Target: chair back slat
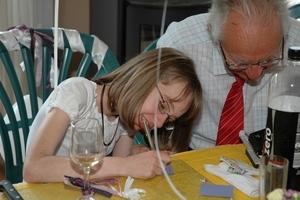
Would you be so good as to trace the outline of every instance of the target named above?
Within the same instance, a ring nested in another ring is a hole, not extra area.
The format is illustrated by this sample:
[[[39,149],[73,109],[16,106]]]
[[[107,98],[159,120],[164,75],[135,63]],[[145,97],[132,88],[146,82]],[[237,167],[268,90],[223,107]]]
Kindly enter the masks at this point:
[[[67,78],[70,66],[71,60],[72,60],[73,52],[70,48],[66,47],[63,52],[63,54],[61,58],[61,62],[59,66],[59,70],[58,83],[59,84]]]
[[[8,125],[4,120],[4,118],[0,112],[1,117],[0,122],[0,134],[2,141],[2,147],[4,148],[5,170],[5,178],[13,182],[13,183],[22,181],[23,158],[22,150],[20,141],[21,141],[19,129],[19,124],[17,121],[8,96],[0,80],[0,98],[3,104],[7,108],[6,110],[9,121]],[[12,141],[10,137],[13,137]],[[6,172],[9,171],[9,173]]]
[[[19,43],[21,51],[24,64],[25,68],[25,72],[26,74],[28,87],[30,96],[29,95],[30,101],[32,118],[34,119],[39,110],[38,106],[36,84],[36,78],[34,72],[34,64],[32,54],[30,49],[29,49],[25,46]],[[19,108],[24,108],[23,106],[19,106]],[[26,137],[27,139],[27,134]]]
[[[83,77],[85,76],[87,72],[91,62],[92,62],[92,57],[88,54],[86,54],[88,53],[84,54],[82,58],[76,73],[76,76]]]
[[[42,102],[45,102],[49,95],[50,95],[51,91],[50,75],[51,63],[51,52],[50,48],[46,45],[43,45],[42,50],[42,70]]]
[[[111,50],[112,49],[108,49],[104,58],[103,61],[102,65],[100,69],[98,69],[97,74],[96,72],[95,77],[100,77],[110,73],[119,67],[119,64],[114,54]]]
[[[9,79],[12,87],[12,89],[16,99],[18,107],[20,108],[19,113],[20,117],[23,122],[22,127],[18,127],[23,129],[24,134],[27,136],[29,132],[29,127],[27,113],[24,100],[23,99],[23,95],[21,87],[15,69],[14,71],[14,66],[8,52],[6,51],[5,53],[5,48],[2,42],[0,40],[0,49],[1,47],[0,57],[2,61],[3,65],[6,70]],[[2,102],[7,105],[10,103],[12,108],[12,104],[10,102],[6,101],[7,102]],[[10,110],[11,109],[5,106],[6,110]],[[13,120],[12,118],[9,120]],[[5,91],[4,88],[3,91]],[[13,115],[12,113],[11,116]]]
[[[18,165],[12,166],[13,162],[13,156],[12,151],[4,151],[4,155],[6,159],[5,165],[5,169],[10,169],[11,174],[10,172],[9,174],[5,173],[5,177],[7,180],[11,180],[15,182],[20,182],[22,181],[22,177],[23,161],[20,165],[20,161]],[[10,139],[8,134],[4,134],[9,132],[6,128],[5,123],[3,117],[0,112],[0,135],[3,141],[9,141]],[[12,146],[10,142],[3,142],[3,144],[2,144],[4,149],[12,149]],[[3,89],[3,86],[0,82],[0,88],[2,87]],[[18,156],[17,156],[18,158],[20,157]]]

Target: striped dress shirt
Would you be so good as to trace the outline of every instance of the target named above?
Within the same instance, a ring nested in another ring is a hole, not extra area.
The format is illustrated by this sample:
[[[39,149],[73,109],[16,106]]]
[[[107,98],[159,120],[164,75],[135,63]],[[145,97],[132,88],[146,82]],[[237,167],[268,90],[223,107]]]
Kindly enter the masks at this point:
[[[219,45],[213,43],[210,33],[207,27],[209,13],[205,13],[189,17],[179,22],[174,22],[170,24],[165,33],[158,41],[157,47],[172,47],[181,51],[194,60],[196,66],[196,70],[203,89],[203,108],[200,117],[193,130],[193,134],[191,139],[190,146],[193,149],[200,149],[215,146],[221,112],[228,93],[235,78],[230,72],[226,71],[224,62],[220,50]],[[246,82],[243,87],[245,109],[244,114],[244,128],[247,134],[266,128],[266,123],[268,103],[268,81],[273,70],[271,69],[265,72],[265,75],[258,80]],[[291,26],[288,34],[285,38],[285,57],[283,63],[286,63],[287,53],[288,48],[293,45],[300,45],[300,22],[290,18]]]

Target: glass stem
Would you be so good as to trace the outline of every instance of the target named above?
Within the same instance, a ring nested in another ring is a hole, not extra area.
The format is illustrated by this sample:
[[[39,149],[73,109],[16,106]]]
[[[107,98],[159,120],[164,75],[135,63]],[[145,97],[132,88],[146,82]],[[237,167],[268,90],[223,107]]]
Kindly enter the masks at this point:
[[[86,166],[88,167],[83,167],[84,177],[84,190],[88,190],[89,188],[89,182],[90,170],[90,166]]]

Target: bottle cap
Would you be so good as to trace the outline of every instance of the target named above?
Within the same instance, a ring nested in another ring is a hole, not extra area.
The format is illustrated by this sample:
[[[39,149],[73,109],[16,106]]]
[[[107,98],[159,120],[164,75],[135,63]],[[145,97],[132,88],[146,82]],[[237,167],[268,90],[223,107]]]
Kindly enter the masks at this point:
[[[288,58],[292,60],[300,60],[300,46],[291,46],[288,51]]]

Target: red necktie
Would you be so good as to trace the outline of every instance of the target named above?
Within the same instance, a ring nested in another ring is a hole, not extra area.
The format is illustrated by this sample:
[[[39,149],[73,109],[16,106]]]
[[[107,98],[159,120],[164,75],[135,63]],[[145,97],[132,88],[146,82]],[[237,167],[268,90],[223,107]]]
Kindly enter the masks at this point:
[[[220,119],[217,140],[215,145],[234,144],[239,143],[239,131],[244,129],[244,110],[243,91],[242,89],[245,81],[239,77],[237,75],[236,77],[236,81],[233,83],[226,100],[224,105]]]

